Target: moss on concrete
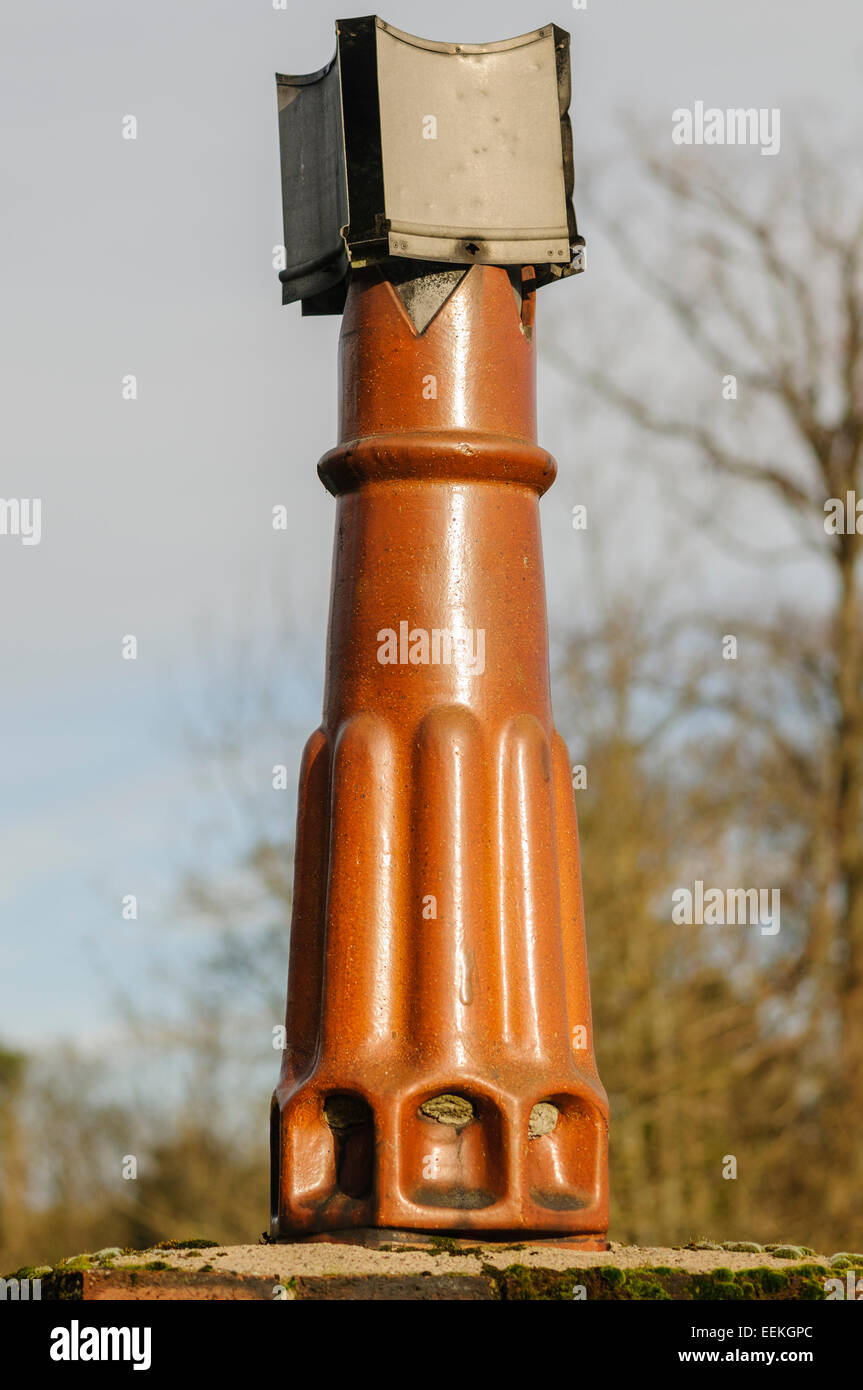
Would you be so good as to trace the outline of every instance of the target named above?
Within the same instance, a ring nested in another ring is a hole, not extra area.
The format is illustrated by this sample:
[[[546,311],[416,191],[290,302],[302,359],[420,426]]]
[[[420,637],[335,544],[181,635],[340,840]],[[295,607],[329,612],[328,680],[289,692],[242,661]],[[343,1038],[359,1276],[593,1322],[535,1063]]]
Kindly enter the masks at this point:
[[[852,1252],[838,1252],[830,1258],[830,1264],[831,1270],[843,1270],[852,1269],[863,1270],[863,1254]]]
[[[464,1245],[460,1246],[457,1240],[445,1237],[431,1236],[429,1243],[430,1252],[436,1254],[445,1254],[453,1256],[480,1256],[483,1252],[482,1247],[478,1245],[469,1247]],[[412,1247],[403,1247],[407,1250]]]
[[[733,1271],[723,1267],[707,1273],[696,1273],[664,1266],[628,1269],[606,1266],[557,1271],[514,1265],[496,1273],[501,1285],[501,1296],[508,1300],[573,1300],[576,1286],[584,1286],[587,1300],[656,1301],[673,1299],[686,1301],[795,1300],[824,1300],[825,1268],[819,1265],[803,1265],[784,1271],[761,1268]]]
[[[210,1239],[202,1238],[194,1238],[190,1239],[175,1239],[162,1241],[148,1248],[159,1250],[189,1250],[215,1248],[221,1243]]]
[[[16,1270],[2,1276],[6,1281],[17,1280],[19,1283],[25,1280],[44,1279],[52,1273],[52,1266],[42,1265],[44,1266],[24,1266]]]
[[[55,1267],[54,1273],[63,1273],[65,1274],[87,1270],[93,1267],[95,1257],[89,1253],[85,1253],[75,1257],[71,1257],[59,1262]]]

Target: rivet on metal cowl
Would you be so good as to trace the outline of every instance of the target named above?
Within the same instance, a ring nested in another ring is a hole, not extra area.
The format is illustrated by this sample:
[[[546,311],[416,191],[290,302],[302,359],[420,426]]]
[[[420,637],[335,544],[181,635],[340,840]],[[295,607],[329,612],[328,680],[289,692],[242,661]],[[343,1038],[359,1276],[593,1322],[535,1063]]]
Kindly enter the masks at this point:
[[[374,17],[338,22],[336,57],[317,74],[277,77],[286,251],[282,298],[309,313],[341,313],[339,443],[319,463],[319,477],[338,501],[323,719],[306,746],[300,776],[284,1063],[271,1110],[272,1236],[293,1239],[333,1233],[441,1233],[479,1238],[533,1234],[604,1249],[607,1226],[607,1102],[594,1061],[576,821],[569,758],[552,718],[538,500],[555,479],[555,461],[535,442],[535,292],[584,264],[573,211],[568,34],[554,26],[493,44],[445,44],[413,38]]]

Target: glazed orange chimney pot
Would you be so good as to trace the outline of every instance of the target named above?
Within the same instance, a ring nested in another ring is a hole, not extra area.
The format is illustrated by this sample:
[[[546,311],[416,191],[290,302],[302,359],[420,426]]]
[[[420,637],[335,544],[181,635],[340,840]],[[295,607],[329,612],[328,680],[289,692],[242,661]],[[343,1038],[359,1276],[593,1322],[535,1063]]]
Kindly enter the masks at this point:
[[[295,1239],[328,1233],[441,1233],[470,1237],[553,1236],[604,1249],[608,1217],[606,1100],[594,1059],[575,809],[569,757],[552,719],[539,500],[555,478],[555,461],[536,443],[534,314],[537,277],[534,267],[393,261],[357,264],[348,273],[340,345],[339,443],[318,464],[320,477],[337,502],[323,720],[307,744],[300,771],[285,1050],[271,1115],[272,1236]]]

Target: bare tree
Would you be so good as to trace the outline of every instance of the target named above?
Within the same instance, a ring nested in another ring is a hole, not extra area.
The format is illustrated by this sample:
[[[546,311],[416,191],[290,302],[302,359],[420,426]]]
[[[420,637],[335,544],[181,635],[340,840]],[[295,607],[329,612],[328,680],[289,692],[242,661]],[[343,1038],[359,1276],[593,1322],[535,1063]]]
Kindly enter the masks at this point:
[[[726,494],[749,496],[760,518],[787,530],[801,578],[797,592],[768,608],[761,585],[748,611],[735,613],[733,629],[750,658],[728,681],[692,665],[685,681],[691,706],[725,720],[724,731],[701,741],[702,790],[691,795],[718,815],[724,798],[725,825],[758,843],[764,856],[782,851],[786,889],[794,913],[793,949],[779,952],[771,964],[767,991],[784,1002],[802,1041],[797,1063],[808,1068],[808,1088],[787,1077],[800,1117],[817,1095],[821,1144],[830,1132],[829,1181],[822,1169],[822,1197],[837,1230],[863,1173],[859,1128],[863,1075],[863,639],[860,598],[860,539],[855,526],[854,495],[863,495],[863,186],[847,177],[853,162],[802,151],[790,176],[771,171],[756,198],[725,165],[685,150],[661,157],[643,149],[638,156],[651,217],[641,217],[637,236],[631,220],[609,219],[603,229],[655,309],[657,331],[678,350],[664,352],[665,369],[646,386],[618,367],[580,368],[580,378],[632,427],[677,483],[668,498],[686,493],[685,479],[721,483]],[[698,523],[739,554],[759,551],[743,528],[729,529],[707,508]],[[670,225],[675,243],[668,268],[645,250],[644,225]],[[846,527],[835,530],[825,520],[852,494]],[[572,366],[559,350],[552,359],[570,377]]]

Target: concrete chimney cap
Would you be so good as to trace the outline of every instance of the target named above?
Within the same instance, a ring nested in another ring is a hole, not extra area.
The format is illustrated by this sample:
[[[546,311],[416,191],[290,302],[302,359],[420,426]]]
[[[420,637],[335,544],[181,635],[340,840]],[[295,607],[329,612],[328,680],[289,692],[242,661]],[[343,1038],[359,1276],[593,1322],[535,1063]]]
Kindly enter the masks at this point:
[[[583,261],[572,201],[574,177],[569,105],[570,87],[569,33],[551,24],[520,37],[486,44],[445,43],[415,38],[373,16],[337,21],[334,59],[314,74],[277,76],[286,266],[280,273],[284,304],[302,300],[304,313],[341,313],[350,269],[401,259],[448,264],[534,265],[539,285],[581,270]]]

